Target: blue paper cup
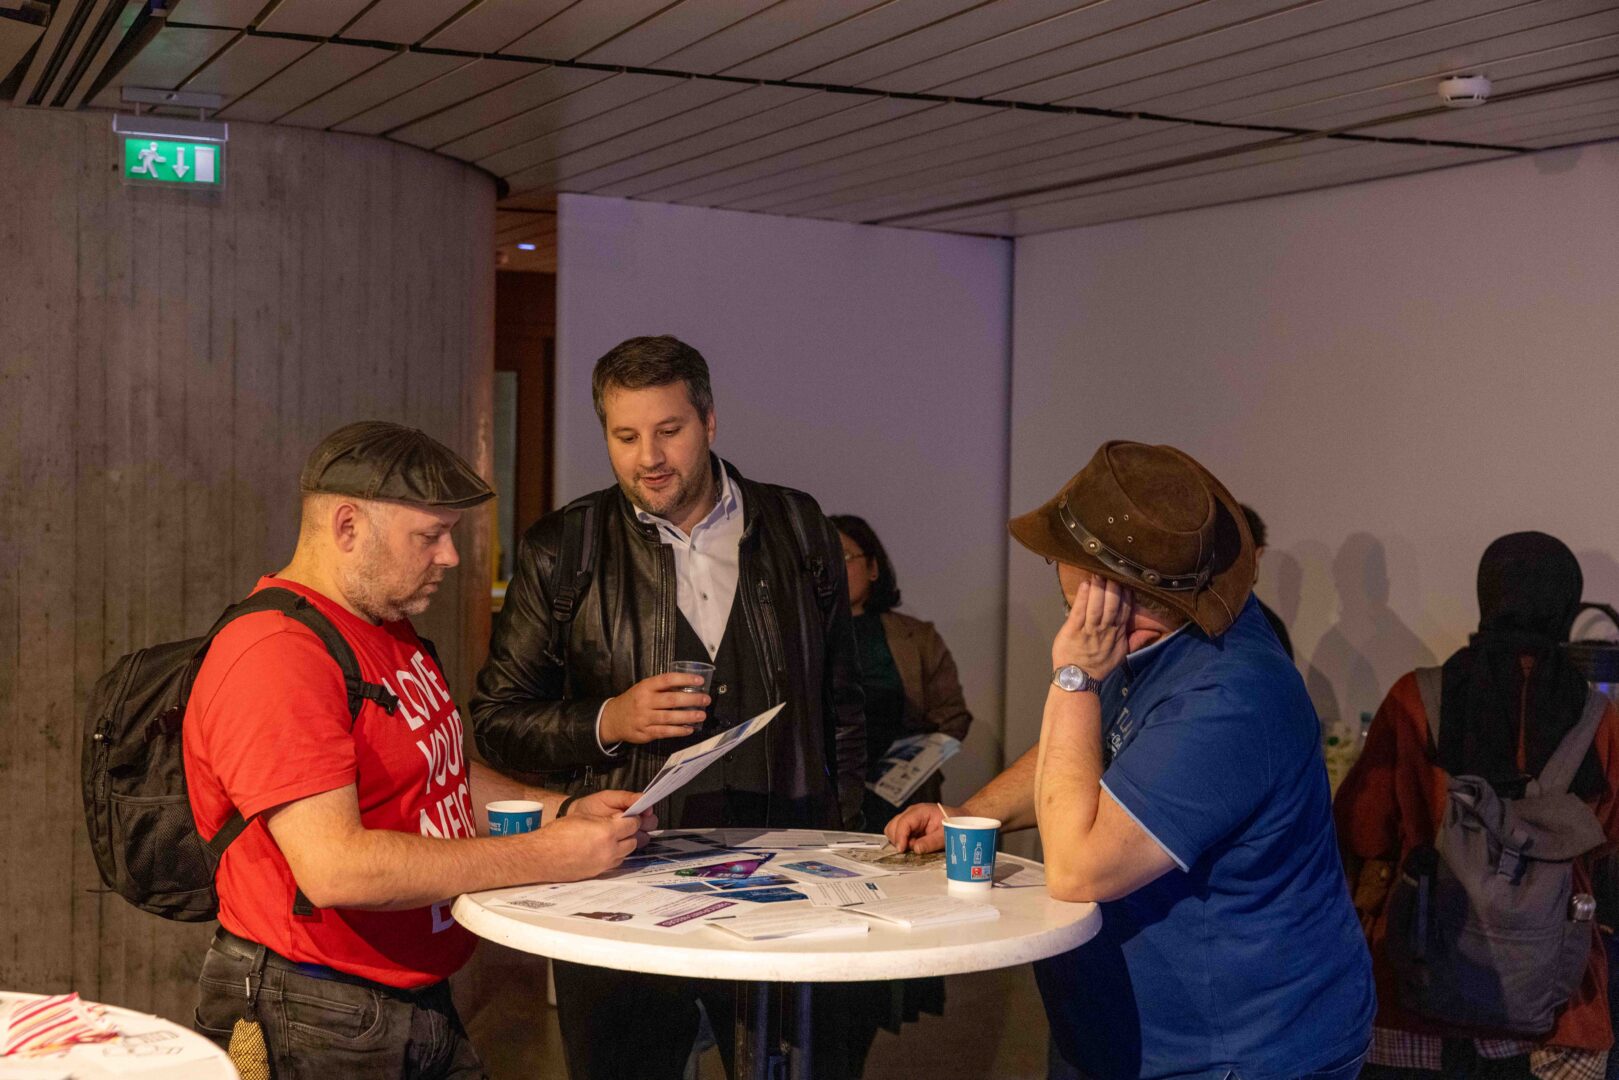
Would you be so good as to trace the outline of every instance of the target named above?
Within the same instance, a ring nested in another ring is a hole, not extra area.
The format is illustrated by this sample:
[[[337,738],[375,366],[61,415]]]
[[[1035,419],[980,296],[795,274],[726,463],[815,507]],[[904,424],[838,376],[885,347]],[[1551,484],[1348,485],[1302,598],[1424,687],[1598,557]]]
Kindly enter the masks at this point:
[[[522,800],[506,800],[486,803],[486,810],[489,821],[489,835],[494,836],[512,835],[536,831],[541,825],[543,806],[541,802]]]
[[[947,859],[947,884],[950,891],[980,892],[993,886],[998,833],[1001,823],[998,819],[975,817],[955,817],[944,822]]]

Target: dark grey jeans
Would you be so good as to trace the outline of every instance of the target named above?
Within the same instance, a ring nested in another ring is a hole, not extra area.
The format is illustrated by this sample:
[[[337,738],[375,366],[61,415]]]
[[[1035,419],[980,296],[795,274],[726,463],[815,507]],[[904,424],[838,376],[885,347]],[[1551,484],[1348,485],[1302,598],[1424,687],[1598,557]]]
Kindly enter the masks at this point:
[[[395,1080],[400,1077],[427,1080],[483,1080],[487,1075],[455,1011],[447,982],[415,992],[313,977],[271,952],[262,968],[254,1012],[262,1027],[275,1080]],[[247,981],[256,968],[258,946],[218,933],[202,965],[194,1027],[222,1047],[228,1046],[235,1021],[247,1014]]]

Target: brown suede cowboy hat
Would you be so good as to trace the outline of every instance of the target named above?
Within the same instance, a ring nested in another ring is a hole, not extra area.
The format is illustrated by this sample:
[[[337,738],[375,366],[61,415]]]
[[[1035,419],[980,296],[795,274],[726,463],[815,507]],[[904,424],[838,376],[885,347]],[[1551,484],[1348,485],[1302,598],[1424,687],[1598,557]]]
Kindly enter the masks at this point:
[[[1213,475],[1188,455],[1172,447],[1113,440],[1100,447],[1089,463],[1043,506],[1008,522],[1012,536],[1031,551],[1117,581],[1186,615],[1211,638],[1221,635],[1231,625],[1251,594],[1257,567],[1254,542],[1238,502]]]

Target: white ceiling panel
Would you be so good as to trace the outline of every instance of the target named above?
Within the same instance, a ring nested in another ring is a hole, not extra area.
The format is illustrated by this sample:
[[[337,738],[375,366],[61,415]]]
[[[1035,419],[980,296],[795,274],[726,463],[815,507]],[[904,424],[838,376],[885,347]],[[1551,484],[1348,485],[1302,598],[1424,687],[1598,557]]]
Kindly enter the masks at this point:
[[[4,80],[27,55],[44,33],[44,27],[15,18],[0,16],[0,82]]]
[[[444,109],[451,109],[484,92],[533,73],[534,65],[515,61],[471,60],[454,69],[335,126],[337,130],[366,134],[380,134],[399,128]]]
[[[662,59],[657,66],[705,74],[727,73],[738,66],[813,33],[881,6],[881,0],[782,0],[708,37]]]
[[[1507,10],[1400,36],[1392,41],[1379,41],[1169,94],[1156,93],[1157,87],[1136,87],[1126,100],[1103,94],[1099,100],[1152,111],[1220,119],[1317,100],[1400,79],[1488,69],[1493,60],[1579,42],[1619,31],[1619,11],[1607,0],[1536,0]]]
[[[349,38],[408,44],[419,43],[440,26],[453,19],[468,6],[468,0],[379,0],[348,27],[345,33]],[[538,0],[501,0],[508,4],[523,4],[530,7],[540,7]],[[496,51],[497,47],[489,49],[476,49],[472,51]],[[497,0],[484,0],[483,7]]]
[[[219,114],[224,119],[268,123],[283,117],[388,60],[391,54],[378,50],[354,46],[327,44],[316,48],[247,94],[238,98]]]
[[[484,0],[474,5],[457,5],[467,9],[463,12],[451,11],[432,25],[450,20],[426,41],[431,47],[479,52],[499,52],[571,6],[576,0]],[[416,37],[423,37],[431,27],[422,27]]]
[[[569,184],[593,193],[621,195],[711,171],[717,155],[730,153],[740,159],[751,160],[758,158],[760,140],[771,139],[809,123],[859,107],[866,103],[843,95],[765,87],[751,93],[749,97],[764,102],[763,93],[771,90],[780,104],[739,121],[651,151],[642,152],[606,167],[570,177]]]
[[[955,218],[953,230],[1025,235],[1222,203],[1340,185],[1375,177],[1390,176],[1485,160],[1497,155],[1476,151],[1386,146],[1351,146],[1306,155],[1308,160],[1292,160],[1286,168],[1273,168],[1274,162],[1260,161],[1223,170],[1163,179],[1151,185],[1096,192],[1066,200],[1015,209],[997,210],[972,218]]]
[[[1524,145],[1536,148],[1562,147],[1606,140],[1619,139],[1619,122],[1593,127],[1534,137],[1524,140]]]
[[[1217,31],[1236,23],[1263,18],[1289,6],[1288,0],[1210,0],[1188,5],[1182,0],[1151,0],[1123,3],[1113,0],[951,54],[902,73],[904,82],[914,88],[961,95],[1011,98],[1029,101],[1051,101],[1055,95],[1022,89],[1035,82],[1117,58],[1150,51],[1155,47]],[[1302,10],[1313,15],[1327,5],[1310,5]],[[884,78],[874,83],[887,89],[891,80]],[[1362,0],[1369,4],[1387,0]]]
[[[280,122],[303,127],[330,128],[378,107],[402,94],[432,81],[466,65],[467,61],[461,58],[423,53],[403,52],[393,54],[383,53],[383,62],[349,81],[332,89],[281,118]]]
[[[847,131],[852,111],[870,105],[869,101],[821,92],[764,87],[749,93],[749,104],[762,104],[766,108],[735,123],[727,124],[650,151],[642,152],[607,167],[570,177],[570,184],[595,193],[628,196],[727,170],[729,163],[755,161],[768,151],[764,148],[815,140],[818,125],[822,134]]]
[[[1096,58],[1006,89],[1015,98],[1092,105],[1117,103],[1145,93],[1165,93],[1175,88],[1158,80],[1179,78],[1201,85],[1268,66],[1329,52],[1338,44],[1361,42],[1372,26],[1393,18],[1412,18],[1412,0],[1358,0],[1354,5],[1318,0],[1312,3],[1287,6],[1252,18],[1212,26],[1206,31],[1155,42],[1137,50],[1121,50],[1100,59]],[[1166,26],[1184,21],[1175,14],[1154,22]],[[1017,76],[1036,76],[1037,68],[1012,69]]]
[[[724,29],[774,4],[780,0],[728,0],[724,3],[680,3],[620,34],[604,44],[585,53],[581,58],[594,63],[622,64],[628,66],[654,66],[670,55],[695,44]]]
[[[281,0],[272,11],[257,23],[258,29],[276,32],[321,36],[336,35],[348,23],[367,8],[372,0]]]
[[[742,99],[751,89],[734,85],[695,80],[670,80],[671,87],[599,116],[530,139],[479,162],[481,166],[509,179],[514,192],[526,191],[549,181],[534,182],[535,168],[543,166],[544,176],[559,176],[557,159],[573,156],[576,173],[730,122],[751,105]]]
[[[507,182],[497,234],[502,257],[530,236],[542,261],[554,246],[554,215],[529,221],[565,191],[954,231],[1025,233],[1347,182],[1612,136],[1619,119],[1618,3],[1612,0],[177,0],[165,26],[111,80],[94,104],[114,108],[122,84],[223,93],[225,119],[289,124],[381,136],[473,163]],[[1434,92],[1439,77],[1468,69],[1491,77],[1495,99],[1479,110],[1442,110]],[[59,0],[57,11],[134,11],[131,0]],[[103,47],[71,36],[53,24],[62,56]]]
[[[762,78],[799,78],[803,74],[862,51],[899,38],[928,26],[947,21],[955,14],[978,5],[981,0],[929,0],[925,3],[912,1],[880,5],[771,50],[743,64],[727,69],[726,74]]]
[[[1047,137],[1057,137],[1097,121],[1091,118],[1055,117],[1032,112],[980,109],[978,114],[962,122],[936,131],[924,132],[814,164],[731,184],[723,193],[728,207],[751,210],[794,204],[806,199],[825,198],[831,193],[897,177],[919,179],[952,162],[971,156],[1001,153]]]
[[[121,89],[124,85],[158,89],[175,89],[212,56],[238,36],[234,30],[195,30],[166,27],[92,100],[96,107],[114,109],[121,108]]]
[[[591,72],[604,77],[581,90],[498,123],[475,131],[440,148],[441,152],[466,160],[476,161],[485,160],[515,147],[523,146],[547,134],[597,118],[666,90],[675,84],[669,79],[635,74],[613,75]]]
[[[633,183],[639,197],[655,200],[706,204],[705,195],[739,180],[771,174],[810,162],[957,122],[966,106],[949,106],[898,99],[878,98],[745,144],[691,161]]]
[[[531,73],[393,132],[391,137],[427,148],[436,148],[476,133],[501,129],[506,121],[559,99],[565,99],[592,85],[611,78],[609,73],[535,65]],[[475,155],[452,151],[450,155],[468,159]],[[508,145],[497,137],[493,149]]]
[[[518,55],[563,59],[576,59],[582,54],[606,44],[654,15],[669,4],[671,0],[579,0],[506,47],[503,51]]]
[[[272,38],[240,37],[182,84],[181,89],[194,92],[219,94],[229,102],[267,81],[317,47],[313,42]]]
[[[903,73],[913,67],[1009,33],[1067,14],[1077,7],[1073,0],[1009,0],[979,4],[947,19],[926,25],[887,41],[869,43],[865,48],[801,74],[806,79],[844,85],[878,86],[891,76],[897,89],[904,81]]]
[[[261,11],[273,5],[274,0],[180,0],[171,7],[168,17],[175,22],[208,24],[213,26],[241,28],[248,26]]]

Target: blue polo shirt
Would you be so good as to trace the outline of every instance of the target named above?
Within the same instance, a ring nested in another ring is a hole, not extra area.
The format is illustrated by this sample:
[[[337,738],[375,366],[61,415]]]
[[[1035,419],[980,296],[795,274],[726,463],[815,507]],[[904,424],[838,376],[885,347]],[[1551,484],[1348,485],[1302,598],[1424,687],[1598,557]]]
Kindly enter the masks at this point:
[[[1362,1052],[1369,1040],[1375,1001],[1368,954],[1339,864],[1317,718],[1301,679],[1254,600],[1250,599],[1226,634],[1212,640],[1193,625],[1127,659],[1101,685],[1106,790],[1164,849],[1179,867],[1121,900],[1102,904],[1103,927],[1092,943],[1035,966],[1054,1034],[1067,1059],[1098,1080],[1149,1077],[1273,1080],[1327,1068]]]

